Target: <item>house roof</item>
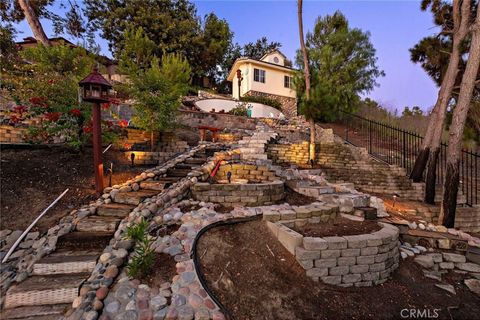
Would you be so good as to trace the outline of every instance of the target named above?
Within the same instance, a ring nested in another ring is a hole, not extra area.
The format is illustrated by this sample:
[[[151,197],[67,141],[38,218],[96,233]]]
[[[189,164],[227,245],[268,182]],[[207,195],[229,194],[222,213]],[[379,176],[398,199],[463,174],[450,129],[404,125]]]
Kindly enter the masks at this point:
[[[256,64],[257,65],[267,67],[274,69],[281,70],[289,72],[293,72],[297,70],[295,69],[290,67],[284,66],[269,62],[250,58],[246,57],[242,57],[237,59],[236,59],[232,67],[229,72],[227,79],[229,81],[233,81],[236,71],[239,67],[241,64],[248,63]]]
[[[263,55],[260,59],[261,60],[262,60],[269,55],[276,52],[277,53],[281,55],[284,59],[288,59],[287,58],[279,49],[274,49],[270,51]]]

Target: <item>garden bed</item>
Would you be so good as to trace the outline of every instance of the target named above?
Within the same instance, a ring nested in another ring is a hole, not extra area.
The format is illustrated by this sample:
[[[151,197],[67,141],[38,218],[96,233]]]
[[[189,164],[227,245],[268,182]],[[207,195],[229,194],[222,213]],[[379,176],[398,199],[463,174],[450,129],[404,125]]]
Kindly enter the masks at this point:
[[[315,237],[338,236],[357,235],[375,232],[382,228],[375,221],[355,221],[342,217],[338,217],[333,220],[330,220],[324,223],[308,223],[304,225],[295,225],[292,229],[306,237]]]
[[[7,149],[1,151],[1,167],[2,173],[0,177],[1,193],[1,206],[2,216],[0,229],[10,229],[15,230],[24,229],[59,195],[67,188],[71,189],[54,208],[50,210],[39,222],[32,231],[45,231],[72,210],[97,199],[94,188],[93,155],[91,148],[86,148],[82,154],[63,147],[51,147],[39,149]],[[145,167],[138,166],[130,167],[130,163],[124,158],[123,153],[111,149],[103,155],[105,169],[113,162],[113,169],[112,184],[122,183],[145,170]],[[108,177],[105,176],[105,186],[108,186]]]
[[[480,298],[471,293],[459,278],[446,277],[446,281],[455,287],[457,294],[452,295],[435,286],[436,281],[425,277],[418,265],[409,260],[404,261],[393,274],[391,280],[380,286],[359,288],[355,287],[343,288],[315,282],[306,276],[303,268],[299,266],[295,259],[273,236],[260,220],[241,224],[219,227],[209,230],[198,241],[197,252],[206,252],[200,259],[200,264],[208,286],[235,319],[394,319],[401,318],[401,310],[406,309],[430,310],[439,309],[439,319],[472,319],[477,317],[480,312]]]
[[[303,206],[304,205],[310,204],[317,201],[317,199],[299,193],[295,191],[288,187],[285,187],[285,198],[286,199],[278,201],[281,203],[285,202],[291,205]]]
[[[138,278],[141,284],[145,284],[152,288],[160,288],[163,284],[167,282],[171,282],[173,278],[176,274],[176,263],[173,256],[163,253],[156,253],[155,256],[155,261],[153,265],[148,273],[142,277]]]

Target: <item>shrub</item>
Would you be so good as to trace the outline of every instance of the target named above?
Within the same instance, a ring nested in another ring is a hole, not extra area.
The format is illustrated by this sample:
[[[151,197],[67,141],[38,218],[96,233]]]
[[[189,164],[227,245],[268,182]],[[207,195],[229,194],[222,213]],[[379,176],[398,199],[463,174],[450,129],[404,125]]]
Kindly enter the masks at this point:
[[[152,244],[152,239],[149,235],[147,230],[148,224],[146,220],[142,218],[141,222],[135,225],[127,227],[127,233],[125,237],[126,238],[135,242],[135,246],[134,255],[131,259],[127,265],[127,275],[134,278],[146,275],[152,267],[155,261],[155,254],[151,246]]]
[[[245,96],[240,98],[240,100],[246,102],[254,102],[259,103],[270,106],[276,109],[281,110],[282,104],[278,101],[274,99],[262,96]]]
[[[237,116],[247,116],[247,110],[246,103],[241,103],[229,111],[228,110],[228,114],[234,115]]]

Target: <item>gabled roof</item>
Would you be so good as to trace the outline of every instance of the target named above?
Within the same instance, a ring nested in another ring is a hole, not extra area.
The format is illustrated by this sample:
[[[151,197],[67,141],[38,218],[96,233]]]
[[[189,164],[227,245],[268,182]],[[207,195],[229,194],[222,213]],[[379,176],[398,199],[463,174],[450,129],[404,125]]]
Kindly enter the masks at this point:
[[[97,68],[93,68],[95,69],[86,77],[79,82],[80,85],[85,84],[96,84],[104,86],[108,86],[110,88],[113,86],[99,73]]]
[[[274,49],[270,51],[263,55],[260,59],[261,60],[262,60],[269,55],[271,55],[271,54],[276,52],[277,53],[281,55],[284,59],[288,59],[287,58],[279,49]]]

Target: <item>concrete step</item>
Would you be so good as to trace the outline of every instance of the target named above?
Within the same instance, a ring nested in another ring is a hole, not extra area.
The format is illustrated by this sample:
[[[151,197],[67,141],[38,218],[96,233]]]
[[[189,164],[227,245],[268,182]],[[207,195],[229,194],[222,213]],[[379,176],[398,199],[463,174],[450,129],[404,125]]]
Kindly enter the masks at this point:
[[[109,233],[113,234],[115,232],[118,225],[121,219],[116,217],[106,216],[89,216],[79,221],[76,226],[76,230],[82,232],[96,232]]]
[[[135,207],[136,206],[126,204],[114,203],[110,203],[108,204],[104,204],[100,205],[97,209],[97,215],[102,216],[107,216],[120,217],[122,218],[128,215]]]
[[[84,274],[77,274],[41,276],[33,276],[20,283],[9,288],[6,294],[4,307],[7,309],[23,306],[36,306],[62,304],[71,303],[78,295],[79,286],[90,276],[89,272]]]
[[[44,319],[62,319],[65,312],[70,306],[70,304],[54,304],[56,305],[35,306],[19,307],[11,309],[4,310],[1,315],[0,319],[4,320],[13,319],[29,319],[36,320],[43,319],[39,317],[44,317]]]
[[[98,251],[93,253],[88,251],[67,252],[63,251],[64,252],[56,252],[42,259],[33,265],[33,275],[42,275],[65,274],[87,273],[91,273],[95,267],[97,259],[101,252]]]
[[[158,192],[156,191],[144,190],[138,190],[140,191],[124,192],[120,192],[115,195],[114,202],[119,203],[137,205],[144,201],[146,199],[158,194]]]

